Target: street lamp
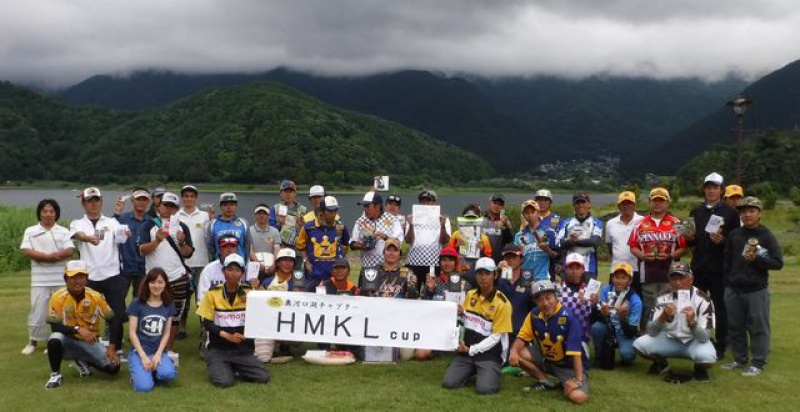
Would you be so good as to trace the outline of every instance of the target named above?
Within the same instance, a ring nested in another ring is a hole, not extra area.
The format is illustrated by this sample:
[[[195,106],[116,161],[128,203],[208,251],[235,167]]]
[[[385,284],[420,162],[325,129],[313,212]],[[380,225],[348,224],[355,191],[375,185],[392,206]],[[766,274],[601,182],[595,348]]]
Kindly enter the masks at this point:
[[[741,160],[743,147],[743,133],[744,135],[743,121],[744,115],[749,107],[753,102],[742,95],[738,95],[726,103],[727,106],[731,106],[737,119],[737,130],[738,134],[737,141],[736,176],[737,183],[741,183]]]

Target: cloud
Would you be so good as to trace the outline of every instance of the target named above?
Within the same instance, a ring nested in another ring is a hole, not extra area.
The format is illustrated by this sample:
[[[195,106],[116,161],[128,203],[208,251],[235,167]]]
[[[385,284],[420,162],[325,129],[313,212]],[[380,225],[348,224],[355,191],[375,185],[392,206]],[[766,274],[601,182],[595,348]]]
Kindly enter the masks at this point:
[[[577,77],[598,74],[646,76],[661,78],[693,76],[716,80],[733,72],[750,79],[776,69],[800,57],[794,41],[800,34],[800,11],[791,0],[752,2],[740,0],[688,1],[577,0],[567,1],[408,0],[403,2],[379,0],[248,0],[92,1],[28,0],[5,7],[0,17],[0,78],[17,82],[65,86],[95,74],[120,73],[152,68],[198,73],[263,71],[282,66],[328,75],[358,75],[409,68],[495,76],[550,74]]]

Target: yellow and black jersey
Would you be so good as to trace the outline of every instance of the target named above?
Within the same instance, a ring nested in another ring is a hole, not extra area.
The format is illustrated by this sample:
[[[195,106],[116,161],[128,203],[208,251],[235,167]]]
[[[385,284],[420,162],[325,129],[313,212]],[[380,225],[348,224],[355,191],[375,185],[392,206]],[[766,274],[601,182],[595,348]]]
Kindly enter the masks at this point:
[[[114,313],[101,293],[87,287],[85,290],[83,299],[78,303],[66,288],[59,289],[51,295],[49,303],[48,322],[72,327],[77,326],[87,329],[96,334],[100,333],[100,323],[101,319],[113,319]]]
[[[248,285],[239,285],[235,292],[228,292],[223,284],[211,288],[204,296],[197,309],[196,314],[208,321],[212,321],[215,326],[228,333],[244,333],[247,292],[253,289]],[[247,350],[248,345],[252,352],[252,339],[240,345],[236,345],[210,332],[208,345],[209,349],[230,350]]]
[[[502,357],[508,345],[508,334],[512,332],[512,323],[511,319],[512,309],[510,302],[503,293],[495,289],[487,297],[481,296],[477,288],[468,292],[462,306],[464,314],[464,342],[468,347],[480,342],[492,334],[501,334],[501,342],[485,353],[497,355]]]

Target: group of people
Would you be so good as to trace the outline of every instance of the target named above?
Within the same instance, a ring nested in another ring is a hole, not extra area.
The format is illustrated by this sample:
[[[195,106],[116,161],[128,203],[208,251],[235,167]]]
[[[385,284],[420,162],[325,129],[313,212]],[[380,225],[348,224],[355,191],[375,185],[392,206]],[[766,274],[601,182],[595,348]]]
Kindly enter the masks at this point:
[[[650,374],[667,373],[667,358],[686,357],[695,361],[694,378],[707,382],[709,369],[731,347],[734,359],[721,367],[754,377],[764,371],[769,351],[769,312],[768,271],[782,268],[781,246],[760,220],[763,207],[757,198],[745,196],[740,186],[725,186],[722,176],[712,172],[702,183],[703,202],[682,222],[669,212],[670,193],[660,186],[649,191],[647,215],[636,213],[637,195],[628,191],[618,194],[619,215],[605,222],[592,214],[590,196],[582,192],[572,196],[574,215],[562,217],[551,211],[553,195],[543,188],[521,206],[520,227],[515,228],[505,213],[505,196],[492,194],[485,212],[476,203],[465,207],[455,227],[448,216],[403,215],[401,197],[370,190],[358,203],[364,211],[349,229],[339,216],[340,202],[316,184],[309,189],[310,209],[298,202],[296,184],[287,180],[280,184],[280,203],[256,205],[253,226],[239,214],[237,194],[226,191],[219,196],[219,214],[212,208],[200,211],[196,186],[186,185],[177,193],[139,188],[115,202],[113,218],[102,215],[103,196],[96,186],[83,190],[80,199],[86,215],[65,228],[57,224],[61,209],[53,199],[42,200],[37,208],[38,224],[26,230],[20,249],[31,259],[32,282],[29,343],[22,354],[34,353],[38,342],[46,342],[52,372],[46,388],[61,386],[61,360],[72,359],[82,378],[93,369],[116,374],[123,360],[124,321],[130,322],[128,364],[134,389],[141,392],[176,377],[174,341],[186,337],[185,324],[194,295],[203,336],[201,350],[211,383],[222,388],[233,385],[236,378],[265,384],[271,378],[264,364],[292,359],[292,343],[243,337],[246,294],[255,289],[415,299],[458,301],[462,338],[441,385],[454,390],[474,380],[478,393],[498,392],[502,373],[527,374],[535,379],[526,391],[561,390],[575,404],[589,400],[589,367],[614,368],[616,350],[622,365],[631,365],[637,355],[652,361]],[[605,241],[611,255],[611,276],[600,276],[597,249]],[[433,190],[424,190],[417,196],[418,206],[436,206],[439,198]],[[351,281],[350,251],[359,251],[361,268],[357,282]],[[416,349],[414,357],[423,361],[439,355],[432,350]],[[343,347],[359,357],[366,356],[360,348]],[[691,265],[680,258],[692,249]],[[107,337],[101,342],[101,318]],[[77,245],[80,260],[71,260]],[[123,212],[129,197],[132,211]],[[590,363],[590,345],[595,349]]]

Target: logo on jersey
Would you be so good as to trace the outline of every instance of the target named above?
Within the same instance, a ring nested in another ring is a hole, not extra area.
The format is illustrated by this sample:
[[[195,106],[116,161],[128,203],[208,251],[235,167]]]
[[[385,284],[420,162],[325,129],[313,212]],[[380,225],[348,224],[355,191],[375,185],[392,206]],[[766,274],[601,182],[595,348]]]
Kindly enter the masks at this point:
[[[142,332],[146,335],[156,337],[162,335],[165,329],[166,322],[166,318],[160,315],[149,315],[142,318],[139,323],[139,327]]]
[[[376,269],[365,269],[364,273],[366,280],[371,282],[375,280],[377,276],[378,272]]]

